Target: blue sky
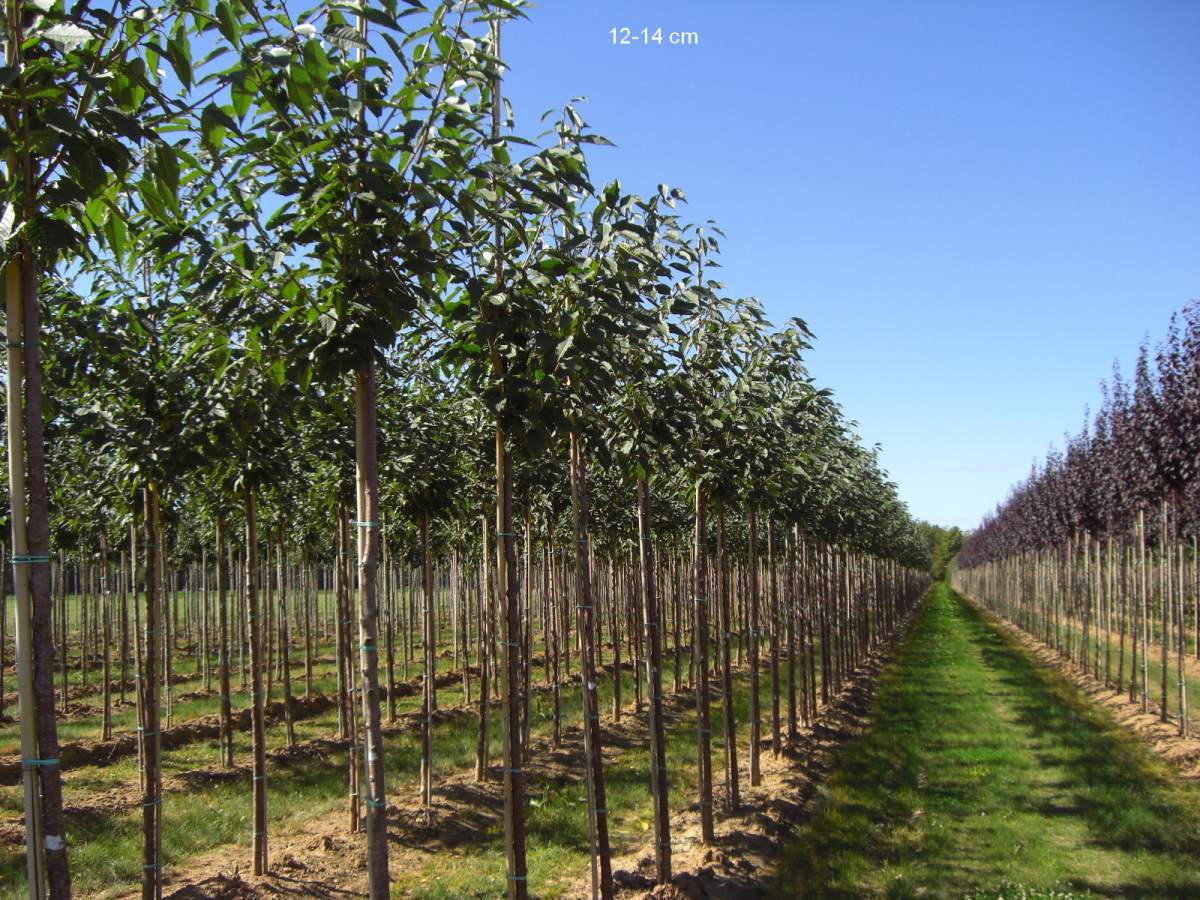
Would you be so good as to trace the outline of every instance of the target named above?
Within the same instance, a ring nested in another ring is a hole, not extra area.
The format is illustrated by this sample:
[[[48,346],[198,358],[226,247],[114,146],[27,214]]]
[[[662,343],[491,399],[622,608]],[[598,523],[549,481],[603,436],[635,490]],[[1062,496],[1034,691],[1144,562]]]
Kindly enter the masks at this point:
[[[684,188],[695,220],[716,219],[725,231],[724,278],[732,294],[760,296],[774,320],[801,315],[818,335],[809,366],[835,392],[867,443],[882,443],[884,462],[916,516],[972,527],[1067,429],[1076,430],[1116,357],[1128,368],[1143,337],[1163,335],[1170,315],[1200,291],[1200,2],[1060,2],[769,2],[765,0],[545,0],[504,34],[504,54],[512,68],[505,85],[521,132],[535,131],[541,111],[584,94],[584,117],[619,147],[594,154],[593,174],[645,193],[661,181]],[[613,28],[698,32],[697,46],[612,46]]]

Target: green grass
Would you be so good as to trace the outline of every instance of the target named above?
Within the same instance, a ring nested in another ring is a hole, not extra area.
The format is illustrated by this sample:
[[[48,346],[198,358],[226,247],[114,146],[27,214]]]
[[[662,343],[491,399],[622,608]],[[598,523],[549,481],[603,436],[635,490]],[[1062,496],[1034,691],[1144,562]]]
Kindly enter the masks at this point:
[[[873,727],[839,753],[814,818],[787,853],[775,886],[779,897],[943,897],[1200,896],[1200,789],[1184,783],[1108,715],[1093,706],[1060,675],[1040,667],[943,584],[937,584],[917,617],[907,640],[879,683]]]
[[[64,802],[93,807],[98,797],[126,797],[132,806],[82,815],[67,813],[72,867],[77,889],[86,896],[106,896],[134,886],[141,874],[137,758],[134,754],[104,766],[85,766],[65,772]],[[528,823],[530,879],[542,896],[554,896],[586,872],[588,863],[585,788],[575,777],[535,787]],[[164,804],[164,868],[176,869],[191,857],[229,844],[248,844],[250,828],[249,773],[234,781],[168,792]],[[345,759],[301,759],[269,764],[269,814],[272,831],[345,807]],[[470,866],[447,866],[444,852],[424,870],[402,875],[399,890],[421,896],[493,896],[504,884],[503,836],[498,828],[481,836],[466,853]],[[648,755],[641,745],[627,752],[605,751],[611,840],[616,850],[642,843],[651,826]],[[695,801],[695,718],[690,712],[668,732],[668,758],[673,806],[681,810]],[[472,713],[436,724],[434,742],[435,777],[473,765],[478,722]],[[417,733],[387,736],[385,763],[391,795],[416,794],[420,752]],[[219,743],[209,738],[163,753],[164,776],[220,767]],[[22,847],[0,847],[0,898],[23,896],[24,879]],[[565,727],[579,723],[578,659],[574,659],[562,693],[562,714]],[[173,723],[216,712],[219,698],[214,694],[175,701]],[[330,711],[296,723],[298,741],[332,735],[337,729],[336,712]],[[65,740],[100,736],[97,715],[59,721],[60,736]],[[548,735],[552,721],[551,696],[535,693],[532,710],[534,735]],[[0,813],[11,820],[21,815],[21,788],[15,785],[0,787]],[[735,689],[740,740],[747,740],[748,682],[741,677]],[[714,769],[719,782],[722,723],[719,697],[713,700]],[[314,691],[332,693],[335,682],[331,663],[315,667]],[[114,732],[133,730],[137,714],[132,706],[114,710]],[[249,734],[235,734],[235,753],[241,767],[250,763]],[[606,721],[612,706],[612,678],[600,679],[600,706]],[[439,689],[439,705],[446,707],[463,702],[460,686]],[[286,736],[281,722],[267,727],[268,748],[284,746]],[[633,672],[622,672],[622,697],[628,709],[634,698]],[[491,721],[492,761],[501,759],[499,717]],[[16,725],[0,728],[0,747],[16,743]],[[235,711],[246,704],[246,696],[237,690],[236,652],[233,673]],[[420,697],[399,697],[399,712],[418,709]],[[195,672],[195,660],[177,656],[175,672]],[[303,668],[292,669],[293,692],[303,694]],[[396,641],[396,678],[403,679],[402,646]],[[202,687],[200,680],[174,687],[177,695]],[[453,660],[439,657],[438,670],[449,671]],[[669,685],[673,663],[664,664],[664,681]],[[84,701],[98,707],[100,694],[89,694]],[[302,661],[302,650],[293,647],[293,663]],[[332,648],[322,644],[315,655],[332,654]],[[282,683],[276,678],[274,696],[282,697]],[[409,676],[420,671],[416,661]]]
[[[164,800],[164,867],[170,869],[194,855],[229,843],[248,843],[250,830],[250,776],[248,767],[241,778],[230,782],[205,785],[185,793],[168,792]],[[132,887],[140,877],[141,820],[140,807],[119,813],[84,817],[67,814],[75,886],[87,896],[106,896],[105,888]],[[346,757],[342,753],[333,758],[313,756],[268,763],[269,824],[273,830],[329,811],[346,802]],[[90,766],[67,772],[63,797],[68,806],[74,801],[84,802],[102,791],[120,791],[135,798],[138,790],[138,757],[131,756],[105,767]],[[474,758],[478,719],[468,714],[434,725],[434,772],[440,772],[465,765]],[[420,745],[417,731],[389,736],[385,739],[385,765],[392,791],[412,790],[410,783],[419,773]],[[193,742],[163,754],[164,777],[204,767],[219,767],[220,747],[216,739]],[[11,848],[12,853],[0,853],[0,898],[23,896],[23,849]],[[298,742],[336,733],[337,711],[295,723]],[[21,814],[20,786],[0,788],[0,808],[13,815]],[[235,758],[243,768],[252,765],[250,734],[235,733]],[[267,730],[268,750],[286,745],[286,731],[280,723]],[[463,702],[461,688],[440,689],[439,702],[447,707]],[[400,698],[398,712],[410,712],[420,707],[419,696]],[[500,736],[498,723],[490,734],[494,759],[500,756]]]
[[[573,778],[531,788],[531,804],[526,817],[528,879],[531,895],[554,899],[587,875],[591,857],[588,845],[586,791],[584,783]],[[506,873],[503,834],[499,826],[464,853],[440,852],[421,867],[395,874],[392,896],[437,900],[503,897]],[[615,856],[641,846],[652,828],[649,754],[646,744],[625,750],[605,750],[605,784],[611,847]],[[666,743],[670,806],[674,815],[696,802],[697,794],[695,711],[689,706],[687,713],[670,724]],[[750,678],[743,671],[735,679],[735,715],[742,754],[747,752]],[[713,696],[712,713],[714,789],[721,788],[723,716],[720,696]],[[449,856],[462,864],[446,863]]]
[[[1156,622],[1150,633],[1150,647],[1147,661],[1150,711],[1156,713],[1161,709],[1161,625]],[[1193,731],[1200,729],[1200,675],[1188,673],[1189,669],[1195,671],[1194,641],[1186,635],[1185,678],[1188,705],[1188,720]],[[1106,635],[1101,632],[1100,679],[1104,678],[1107,658],[1111,657],[1111,678],[1114,685],[1121,656],[1119,635]],[[1178,672],[1176,652],[1173,645],[1169,654],[1167,707],[1170,715],[1178,717],[1179,709],[1177,688]],[[1126,634],[1124,645],[1124,659],[1122,693],[1127,696],[1130,674],[1133,670],[1132,635]],[[1095,673],[1095,631],[1089,628],[1088,673]],[[1063,626],[1064,647],[1067,633],[1071,633],[1073,642],[1079,641],[1080,627],[1072,624]],[[1139,656],[1137,697],[1141,697],[1141,661]]]
[[[185,652],[181,628],[173,661],[173,676],[187,680],[173,684],[170,725],[176,725],[197,718],[218,713],[220,700],[215,650],[212,659],[212,693],[180,700],[181,695],[202,690],[203,682],[194,656]],[[99,661],[91,662],[87,693],[82,693],[77,636],[72,635],[72,665],[68,673],[68,697],[71,703],[84,702],[96,710],[94,715],[59,718],[58,730],[59,741],[98,740],[102,737],[100,681],[101,669]],[[314,640],[313,693],[332,693],[337,686],[332,643],[320,641]],[[126,706],[119,705],[117,689],[112,692],[112,722],[114,734],[133,731],[137,725],[136,692],[130,687],[126,692]],[[235,712],[249,704],[249,690],[243,684],[235,638],[231,634],[231,668],[232,704]],[[417,641],[412,651],[416,659],[406,667],[403,661],[403,637],[397,634],[394,647],[394,672],[397,683],[420,675],[420,645]],[[302,638],[295,630],[292,635],[291,658],[292,692],[297,698],[305,693]],[[13,721],[0,726],[0,756],[17,754],[20,745],[19,722]],[[112,646],[111,678],[115,681],[120,677],[118,634]],[[268,700],[281,700],[283,696],[282,678],[274,677]],[[438,657],[438,672],[448,672],[454,667],[451,657]],[[165,689],[159,689],[163,724],[167,726]],[[11,633],[4,658],[11,666],[14,656]],[[5,684],[6,690],[14,691],[15,677],[9,671]],[[11,717],[18,713],[14,701],[5,711]],[[54,681],[57,697],[62,684],[57,671]],[[449,623],[442,623],[443,638],[450,634]],[[130,673],[133,677],[134,662],[131,649]],[[386,670],[381,667],[381,678],[386,678]],[[476,649],[472,641],[472,655]]]
[[[167,794],[164,801],[164,868],[169,871],[190,857],[228,844],[248,844],[250,831],[249,772],[235,781]],[[81,895],[102,897],[135,887],[140,875],[140,808],[86,817],[67,814],[75,886]],[[275,831],[346,805],[345,756],[304,757],[268,764],[270,828]],[[537,801],[544,814],[532,817],[530,827],[531,879],[543,873],[548,882],[583,871],[578,864],[579,846],[586,846],[582,784],[564,783],[552,785]],[[138,781],[137,756],[130,756],[104,767],[90,766],[66,772],[65,803],[83,802],[105,791],[136,797]],[[469,713],[436,723],[433,738],[434,778],[473,765],[478,731],[477,716]],[[649,814],[646,767],[614,770],[610,805],[614,810],[614,825],[634,834]],[[417,794],[420,759],[419,731],[385,736],[385,764],[390,795]],[[494,873],[502,886],[504,878],[502,834],[481,835],[480,853],[472,852],[468,882],[487,885],[482,896],[493,896],[496,888],[487,877]],[[164,776],[219,765],[219,742],[204,739],[164,753]],[[24,897],[23,847],[0,847],[0,899]],[[336,711],[296,723],[297,739],[301,741],[336,732]],[[531,711],[534,735],[547,735],[552,723],[551,697],[537,694]],[[683,731],[673,739],[676,769],[694,768],[694,734]],[[441,859],[430,887],[448,892],[433,896],[471,896],[455,886],[455,874]],[[562,691],[563,725],[575,724],[581,718],[577,685]],[[0,811],[13,817],[21,814],[20,786],[0,787]],[[494,711],[489,736],[493,764],[502,757],[499,711]],[[439,705],[448,708],[464,701],[460,686],[439,689]],[[234,736],[238,763],[250,765],[249,734],[240,733]],[[284,746],[285,730],[280,723],[267,730],[268,748]],[[612,681],[609,677],[600,681],[601,710],[611,709]],[[622,696],[633,701],[633,672],[622,671]],[[420,696],[398,698],[399,713],[420,708]],[[646,757],[644,749],[632,756]]]

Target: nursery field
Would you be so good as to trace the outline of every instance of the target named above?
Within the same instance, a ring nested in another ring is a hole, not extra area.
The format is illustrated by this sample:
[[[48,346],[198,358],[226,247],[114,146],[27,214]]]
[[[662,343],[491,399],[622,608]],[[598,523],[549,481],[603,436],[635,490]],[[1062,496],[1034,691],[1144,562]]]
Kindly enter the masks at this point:
[[[350,741],[339,734],[334,646],[315,641],[312,690],[304,692],[304,660],[293,661],[292,682],[298,686],[292,740],[283,725],[278,677],[266,739],[266,777],[273,797],[267,825],[277,861],[263,878],[249,881],[252,808],[246,801],[254,776],[249,729],[234,729],[234,765],[224,765],[219,730],[204,727],[219,717],[220,692],[204,688],[204,673],[181,639],[176,661],[173,726],[164,726],[163,774],[164,888],[222,897],[238,892],[362,890],[362,843],[347,795]],[[500,733],[488,733],[487,761],[478,775],[479,707],[466,702],[465,684],[478,693],[478,668],[466,654],[467,679],[456,665],[452,644],[440,645],[437,704],[430,740],[435,749],[430,802],[422,801],[422,696],[419,679],[404,679],[404,662],[397,665],[395,716],[388,713],[383,730],[390,776],[389,832],[400,841],[392,859],[392,892],[399,897],[490,897],[504,892],[505,866]],[[75,888],[82,896],[118,897],[137,892],[141,881],[141,789],[134,703],[114,700],[113,739],[103,741],[96,703],[102,687],[69,680],[69,712],[61,720],[64,745],[82,748],[73,756],[64,753],[64,805],[76,863]],[[530,872],[539,896],[574,896],[589,866],[589,803],[583,771],[581,691],[577,678],[560,683],[558,704],[553,701],[553,682],[536,678],[530,688],[528,845]],[[618,857],[644,850],[654,813],[648,791],[651,758],[644,752],[645,706],[630,662],[617,670],[611,646],[600,656],[598,692],[605,729],[606,804],[612,855]],[[686,818],[699,789],[693,765],[697,733],[692,660],[686,649],[679,651],[679,689],[672,685],[676,651],[666,655],[665,742],[673,814]],[[3,898],[26,895],[18,766],[0,787]],[[812,649],[812,682],[799,670],[802,721],[824,708],[818,672],[825,670],[817,642]],[[744,723],[752,704],[747,663],[735,646],[731,697],[734,716]],[[673,839],[679,849],[702,844],[695,816]],[[233,715],[245,712],[249,697],[234,671],[231,689]],[[15,722],[4,725],[1,758],[16,751]],[[625,886],[654,883],[652,877],[638,870],[621,873]],[[716,735],[724,734],[724,703],[709,722]],[[420,645],[392,649],[401,659],[414,657]],[[315,597],[319,611],[331,598]]]
[[[0,293],[5,341],[0,437],[7,465],[0,526],[0,899],[254,900],[281,897],[540,898],[838,896],[1200,896],[1197,778],[1200,773],[1200,303],[1184,306],[1126,379],[1118,365],[1063,450],[1051,450],[990,514],[976,497],[968,531],[919,519],[870,434],[908,440],[942,477],[1003,471],[983,430],[962,460],[934,459],[945,387],[1001,385],[977,410],[1022,393],[1001,367],[1022,356],[1011,335],[914,333],[1049,296],[1025,262],[1004,256],[1018,236],[1066,268],[1069,257],[1027,228],[1050,217],[1009,196],[976,151],[1008,164],[1009,122],[978,94],[953,72],[921,74],[921,87],[972,99],[968,116],[888,92],[914,68],[871,48],[944,58],[865,31],[887,18],[833,4],[685,4],[688,15],[849,15],[853,46],[889,70],[847,79],[873,122],[901,129],[891,140],[842,115],[841,94],[780,69],[732,100],[706,97],[744,69],[715,50],[737,41],[756,63],[810,62],[808,23],[748,33],[614,22],[550,42],[526,26],[594,14],[601,4],[508,0],[11,0],[0,15]],[[637,92],[593,108],[643,116],[632,153],[589,124],[566,63],[598,50],[607,60],[587,83]],[[848,387],[837,394],[811,369],[811,304],[854,339],[831,352]],[[743,235],[730,235],[670,179],[673,167],[736,197]],[[984,242],[1029,284],[992,284],[962,252]],[[950,269],[959,280],[951,295],[922,286],[929,314],[894,279]],[[951,348],[978,347],[995,372],[924,371]],[[935,112],[938,126],[1004,128],[942,142],[908,111]],[[1022,213],[1000,240],[966,239],[1005,206]],[[1012,172],[1054,171],[1097,150],[1083,145]],[[888,220],[853,205],[912,190]],[[924,183],[953,170],[997,193]],[[867,231],[886,243],[893,270],[857,247]],[[917,221],[956,231],[952,240],[909,232]],[[691,133],[722,141],[700,165]],[[837,124],[813,126],[808,109],[839,109]],[[866,166],[861,151],[915,154]],[[860,403],[891,425],[859,427]],[[654,97],[670,74],[687,88]],[[1043,98],[1025,85],[1014,111]],[[823,193],[836,215],[809,215]]]

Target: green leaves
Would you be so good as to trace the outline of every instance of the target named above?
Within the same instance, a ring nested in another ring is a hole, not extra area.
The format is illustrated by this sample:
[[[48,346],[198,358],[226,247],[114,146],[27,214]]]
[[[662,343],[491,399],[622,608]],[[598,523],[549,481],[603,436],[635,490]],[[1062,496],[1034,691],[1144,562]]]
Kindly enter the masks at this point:
[[[239,129],[237,124],[225,109],[214,103],[209,103],[202,112],[199,123],[202,141],[214,152],[219,150],[228,132],[238,133]]]
[[[104,225],[104,234],[110,249],[118,262],[123,261],[125,257],[127,238],[127,229],[123,217],[119,214],[110,212]]]
[[[165,50],[164,56],[172,67],[181,85],[186,89],[192,87],[193,77],[193,72],[190,46],[184,33],[180,32],[169,38]]]
[[[289,485],[297,468],[328,483],[287,491],[335,494],[352,478],[346,375],[371,360],[379,371],[383,462],[395,483],[393,499],[408,514],[424,510],[446,515],[490,489],[478,473],[494,463],[495,424],[503,426],[531,504],[561,502],[563,437],[574,428],[585,445],[607,507],[627,512],[631,479],[661,479],[664,506],[680,505],[698,478],[720,501],[753,501],[822,534],[869,533],[875,541],[903,517],[875,456],[859,446],[836,404],[813,384],[801,361],[812,335],[800,319],[776,330],[756,300],[728,298],[715,280],[720,231],[679,221],[683,191],[663,183],[641,197],[614,181],[597,185],[589,172],[588,148],[612,143],[591,130],[574,104],[551,114],[549,135],[535,141],[509,132],[494,138],[485,117],[499,61],[457,23],[517,9],[488,3],[326,5],[310,12],[233,0],[211,0],[120,18],[87,4],[71,7],[76,19],[51,10],[23,71],[0,66],[0,100],[10,109],[31,108],[30,130],[7,128],[3,138],[35,162],[38,193],[29,216],[10,185],[0,205],[0,247],[34,234],[49,277],[68,271],[88,291],[61,284],[53,308],[54,389],[82,452],[103,460],[115,482],[207,483]],[[360,12],[370,26],[365,39],[353,20]],[[614,530],[630,526],[613,511]]]
[[[232,45],[237,47],[241,31],[241,26],[233,10],[233,5],[226,0],[218,0],[214,10],[218,29],[222,37]]]
[[[332,44],[342,49],[351,51],[360,50],[364,51],[368,49],[369,45],[364,37],[362,37],[354,27],[343,24],[332,24],[327,26],[322,36]]]

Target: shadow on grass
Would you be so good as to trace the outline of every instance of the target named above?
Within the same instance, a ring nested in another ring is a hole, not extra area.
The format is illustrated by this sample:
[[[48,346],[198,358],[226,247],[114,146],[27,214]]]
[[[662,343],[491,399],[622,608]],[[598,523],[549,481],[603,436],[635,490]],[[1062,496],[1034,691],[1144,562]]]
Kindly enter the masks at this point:
[[[1065,784],[1077,791],[1074,804],[1042,803],[1036,808],[1044,815],[1084,816],[1089,822],[1091,840],[1098,845],[1127,852],[1186,853],[1200,859],[1200,816],[1187,800],[1195,801],[1195,792],[1179,788],[1166,765],[1155,759],[1108,714],[1094,706],[1055,671],[1034,666],[1012,641],[990,629],[974,607],[963,603],[965,617],[992,638],[982,648],[982,658],[1021,699],[1015,706],[1020,725],[1036,737],[1043,750],[1037,755],[1042,763],[1070,773],[1073,779]]]
[[[1181,783],[1133,737],[1053,673],[1041,670],[942,584],[934,587],[896,658],[879,683],[871,730],[836,753],[829,783],[818,791],[811,819],[787,854],[773,889],[780,897],[947,896],[1071,896],[1070,891],[1088,891],[1101,896],[1200,896],[1200,791]]]

